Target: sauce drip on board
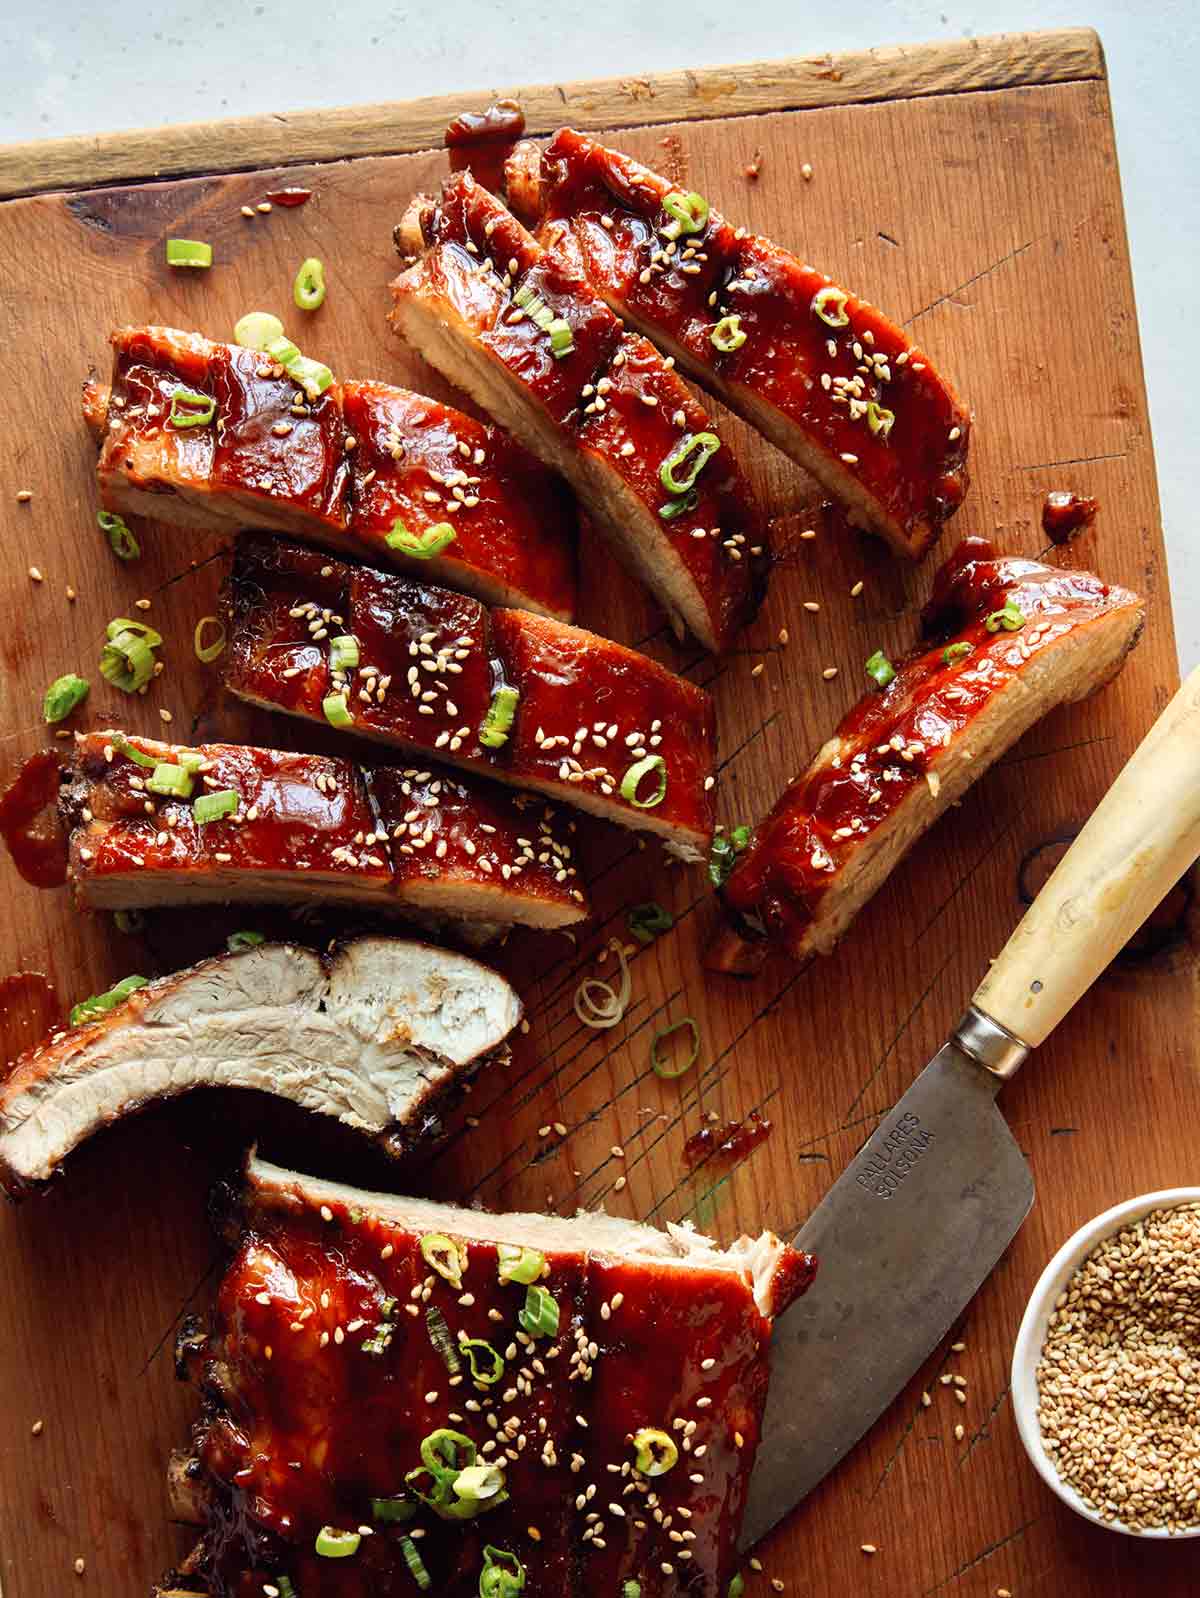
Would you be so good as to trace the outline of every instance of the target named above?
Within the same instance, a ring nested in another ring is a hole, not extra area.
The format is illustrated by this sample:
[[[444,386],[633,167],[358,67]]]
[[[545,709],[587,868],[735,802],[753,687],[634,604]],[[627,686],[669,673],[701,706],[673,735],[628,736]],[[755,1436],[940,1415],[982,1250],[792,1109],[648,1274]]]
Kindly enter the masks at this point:
[[[1064,544],[1069,542],[1081,531],[1092,524],[1100,508],[1098,499],[1077,495],[1071,491],[1052,490],[1047,493],[1042,510],[1042,527],[1055,544]]]
[[[265,197],[267,201],[285,208],[295,208],[306,204],[312,197],[312,190],[302,187],[288,187],[267,192]]]
[[[65,841],[53,822],[49,831],[38,830],[37,822],[55,803],[59,792],[61,764],[58,753],[52,750],[34,755],[24,762],[13,780],[0,796],[0,831],[15,866],[24,880],[40,888],[60,887],[66,880],[67,856]]]
[[[684,1159],[690,1168],[703,1165],[707,1171],[723,1169],[740,1162],[769,1138],[773,1130],[773,1123],[756,1110],[743,1120],[707,1125],[688,1138],[684,1146]]]

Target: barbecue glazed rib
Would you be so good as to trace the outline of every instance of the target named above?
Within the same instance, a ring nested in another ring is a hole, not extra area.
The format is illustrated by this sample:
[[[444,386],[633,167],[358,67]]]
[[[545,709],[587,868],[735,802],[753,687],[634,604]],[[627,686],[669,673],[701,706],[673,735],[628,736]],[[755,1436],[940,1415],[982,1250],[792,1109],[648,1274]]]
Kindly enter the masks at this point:
[[[710,968],[744,973],[758,969],[772,945],[796,959],[830,952],[861,908],[917,839],[1034,723],[1058,705],[1084,698],[1116,675],[1141,632],[1145,604],[1137,595],[1084,572],[1064,571],[1022,558],[996,558],[983,540],[967,539],[940,571],[924,621],[936,644],[924,643],[895,667],[895,676],[883,690],[870,693],[848,714],[805,774],[788,788],[756,832],[721,892],[729,923],[708,954]]]
[[[219,902],[360,904],[400,912],[434,926],[460,926],[489,935],[514,923],[553,929],[583,919],[589,911],[560,822],[546,804],[441,771],[359,765],[344,759],[212,743],[189,749],[111,731],[77,734],[69,779],[60,793],[60,816],[69,836],[69,872],[78,904],[98,910]],[[154,793],[154,767],[198,761],[190,797]],[[196,798],[223,793],[235,795],[237,808],[215,820],[197,821]]]
[[[405,1541],[441,1598],[518,1590],[480,1585],[486,1547],[505,1551],[529,1595],[621,1595],[624,1580],[640,1582],[640,1598],[725,1596],[766,1395],[771,1321],[812,1279],[816,1263],[768,1234],[723,1249],[684,1227],[665,1232],[594,1212],[568,1220],[532,1215],[497,1215],[349,1188],[292,1173],[251,1158],[238,1247],[221,1286],[213,1332],[186,1329],[179,1363],[208,1396],[207,1414],[194,1435],[194,1464],[174,1472],[205,1516],[205,1538],[187,1568],[212,1598],[261,1594],[264,1584],[328,1598],[358,1598],[416,1590]],[[473,1454],[491,1497],[463,1502],[455,1486]],[[353,1533],[345,1558],[322,1557],[316,1541],[323,1528]],[[519,1320],[527,1300],[547,1299],[532,1335]],[[636,1440],[644,1427],[655,1429],[639,1462]],[[422,1469],[422,1443],[439,1474]],[[519,1259],[517,1281],[498,1274]]]
[[[546,464],[562,472],[621,558],[662,603],[678,630],[680,620],[709,650],[723,650],[759,608],[768,568],[766,537],[728,444],[718,443],[713,425],[675,372],[646,340],[626,332],[569,258],[542,249],[501,203],[463,171],[445,181],[441,202],[418,196],[396,231],[401,250],[420,258],[393,282],[393,325],[431,364],[468,393]]]
[[[204,1086],[250,1088],[280,1096],[376,1138],[393,1154],[402,1151],[455,1082],[499,1051],[521,1018],[520,999],[501,975],[463,955],[400,939],[369,936],[346,943],[326,957],[292,944],[267,943],[210,959],[133,991],[122,1003],[89,1021],[60,1029],[12,1063],[0,1078],[0,1185],[14,1199],[53,1176],[69,1153],[97,1130],[148,1104]]]
[[[110,510],[200,528],[267,526],[471,592],[492,603],[517,605],[568,620],[575,604],[574,518],[562,485],[502,433],[432,399],[375,381],[335,384],[312,402],[281,367],[259,352],[162,327],[117,329],[111,392],[91,383],[84,388],[84,414],[101,439],[98,472],[102,503]],[[430,557],[414,557],[387,541],[397,522],[418,539],[438,524],[453,530],[454,540]],[[180,387],[216,401],[216,414],[207,425],[171,426],[172,397]]]
[[[970,414],[926,357],[891,320],[776,244],[730,225],[719,213],[635,161],[570,129],[560,130],[543,154],[534,144],[518,145],[506,168],[509,202],[547,248],[569,257],[619,316],[674,355],[683,369],[813,475],[845,509],[851,522],[883,536],[897,552],[918,560],[965,495]],[[685,232],[664,202],[668,198],[686,216]]]
[[[703,853],[712,834],[715,737],[713,705],[708,693],[630,649],[578,629],[519,610],[488,610],[474,599],[390,574],[330,561],[308,549],[250,534],[240,538],[225,599],[230,641],[223,657],[226,686],[243,700],[311,720],[325,721],[329,696],[340,694],[346,710],[337,723],[363,736],[548,794],[625,826],[660,833],[684,852]],[[332,669],[329,636],[353,638],[359,666],[339,675]],[[498,734],[485,729],[506,715],[512,719]]]

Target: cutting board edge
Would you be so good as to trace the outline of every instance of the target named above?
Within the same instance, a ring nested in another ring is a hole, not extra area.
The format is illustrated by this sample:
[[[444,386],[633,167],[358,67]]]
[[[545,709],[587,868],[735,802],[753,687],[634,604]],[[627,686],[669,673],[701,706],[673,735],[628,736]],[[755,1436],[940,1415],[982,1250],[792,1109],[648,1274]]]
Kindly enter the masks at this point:
[[[0,201],[59,190],[413,152],[440,146],[447,121],[473,103],[509,96],[522,102],[529,134],[546,134],[566,122],[589,131],[646,125],[1107,78],[1103,49],[1097,32],[1084,27],[995,35],[623,77],[501,89],[480,89],[403,101],[255,116],[0,145]]]

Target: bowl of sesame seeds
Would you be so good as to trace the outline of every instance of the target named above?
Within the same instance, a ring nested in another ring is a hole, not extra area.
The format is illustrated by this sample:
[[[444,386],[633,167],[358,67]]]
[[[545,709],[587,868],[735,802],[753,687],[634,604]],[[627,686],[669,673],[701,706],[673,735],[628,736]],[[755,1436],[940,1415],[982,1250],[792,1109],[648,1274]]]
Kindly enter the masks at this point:
[[[1031,1296],[1015,1344],[1012,1372],[1014,1410],[1023,1446],[1044,1481],[1077,1513],[1098,1525],[1128,1535],[1165,1539],[1200,1536],[1200,1187],[1160,1191],[1132,1199],[1101,1214],[1068,1239],[1043,1272]]]

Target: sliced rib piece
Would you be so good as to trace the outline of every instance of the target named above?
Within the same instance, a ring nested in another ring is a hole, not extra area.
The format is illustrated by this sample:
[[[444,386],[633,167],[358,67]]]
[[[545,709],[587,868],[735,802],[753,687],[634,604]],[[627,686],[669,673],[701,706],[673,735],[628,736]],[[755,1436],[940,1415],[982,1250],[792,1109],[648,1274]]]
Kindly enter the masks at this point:
[[[357,765],[345,759],[211,743],[190,749],[109,731],[76,735],[74,758],[59,808],[69,838],[69,871],[77,902],[90,908],[111,909],[204,903],[359,903],[399,911],[433,926],[461,926],[488,934],[514,924],[556,928],[584,918],[588,909],[562,825],[545,803],[440,771]],[[158,761],[174,767],[198,760],[191,797],[161,796],[146,785]],[[234,793],[236,810],[215,820],[196,821],[197,796]]]
[[[485,1547],[505,1550],[523,1570],[529,1595],[620,1595],[625,1581],[639,1582],[642,1598],[681,1593],[723,1598],[734,1569],[736,1541],[766,1398],[771,1319],[810,1284],[816,1265],[769,1234],[724,1249],[686,1228],[656,1229],[596,1213],[569,1220],[526,1214],[497,1215],[353,1189],[250,1160],[241,1237],[221,1287],[214,1327],[203,1349],[189,1327],[182,1364],[208,1398],[196,1435],[188,1505],[202,1501],[208,1525],[191,1567],[214,1598],[290,1583],[295,1592],[354,1598],[409,1590],[403,1539],[411,1537],[435,1591],[447,1598],[479,1594]],[[463,1503],[453,1484],[474,1452],[507,1496],[449,1521],[415,1493],[447,1506]],[[421,1470],[421,1445],[437,1432],[460,1452],[442,1483]],[[366,1526],[353,1552],[338,1560],[321,1557],[315,1542],[323,1528],[353,1532]],[[549,1320],[531,1337],[518,1322],[530,1288],[549,1300]],[[524,1256],[532,1282],[500,1281],[500,1245]],[[647,1427],[669,1443],[640,1469],[632,1439]],[[385,1520],[378,1500],[406,1500]]]
[[[896,551],[916,560],[922,556],[965,495],[970,414],[926,356],[889,318],[771,241],[732,226],[712,207],[694,231],[674,236],[676,221],[663,201],[686,199],[676,184],[572,129],[563,129],[543,152],[531,144],[519,145],[506,167],[510,202],[547,248],[569,256],[616,313],[678,359],[682,368],[806,469],[845,507],[851,521],[883,536]]]
[[[713,706],[708,693],[632,650],[562,623],[517,610],[488,610],[472,598],[385,573],[329,560],[305,548],[249,534],[240,538],[225,599],[230,642],[223,658],[226,684],[234,694],[252,703],[322,722],[328,696],[341,692],[352,731],[421,756],[426,754],[556,798],[631,828],[659,833],[692,854],[705,849],[712,833],[715,733]],[[500,746],[488,747],[480,738],[496,695],[515,692],[511,723]],[[334,673],[327,637],[353,637],[360,662],[352,672]]]
[[[621,558],[659,599],[677,625],[680,620],[708,649],[723,650],[759,607],[769,564],[766,536],[727,442],[706,461],[687,495],[671,493],[659,473],[672,455],[700,435],[716,440],[713,424],[676,374],[647,341],[626,332],[569,258],[543,250],[504,206],[463,171],[447,180],[440,203],[418,197],[396,231],[402,249],[421,258],[393,282],[395,328],[436,367],[513,432],[524,445],[567,479]],[[671,481],[682,486],[692,473],[686,464],[672,471]],[[556,356],[554,339],[571,346]]]
[[[1084,572],[1063,571],[1023,558],[995,558],[983,540],[968,539],[941,569],[925,617],[925,630],[939,641],[920,645],[900,664],[887,688],[867,695],[846,717],[805,774],[786,790],[740,857],[721,895],[730,921],[709,954],[711,968],[742,972],[756,970],[772,946],[799,960],[831,951],[858,912],[920,835],[1034,723],[1058,705],[1084,698],[1117,674],[1141,631],[1145,604],[1137,595]]]
[[[165,327],[117,329],[112,389],[85,384],[83,414],[101,441],[98,471],[102,502],[108,509],[192,527],[220,529],[251,524],[277,529],[476,593],[493,603],[515,604],[569,620],[575,601],[574,520],[568,497],[555,478],[498,431],[430,398],[377,382],[345,382],[311,402],[283,369],[258,352]],[[451,527],[455,538],[435,556],[417,558],[386,542],[397,521],[417,538],[439,525]],[[181,387],[216,402],[214,418],[206,425],[171,425],[172,398]]]
[[[60,1030],[13,1062],[0,1082],[0,1183],[13,1198],[52,1177],[69,1152],[102,1127],[148,1104],[204,1086],[248,1088],[273,1093],[376,1138],[398,1153],[454,1082],[499,1050],[522,1017],[517,994],[497,972],[463,955],[400,939],[367,936],[344,944],[326,957],[293,944],[271,943],[221,955],[136,990],[122,1003],[97,1019]]]

